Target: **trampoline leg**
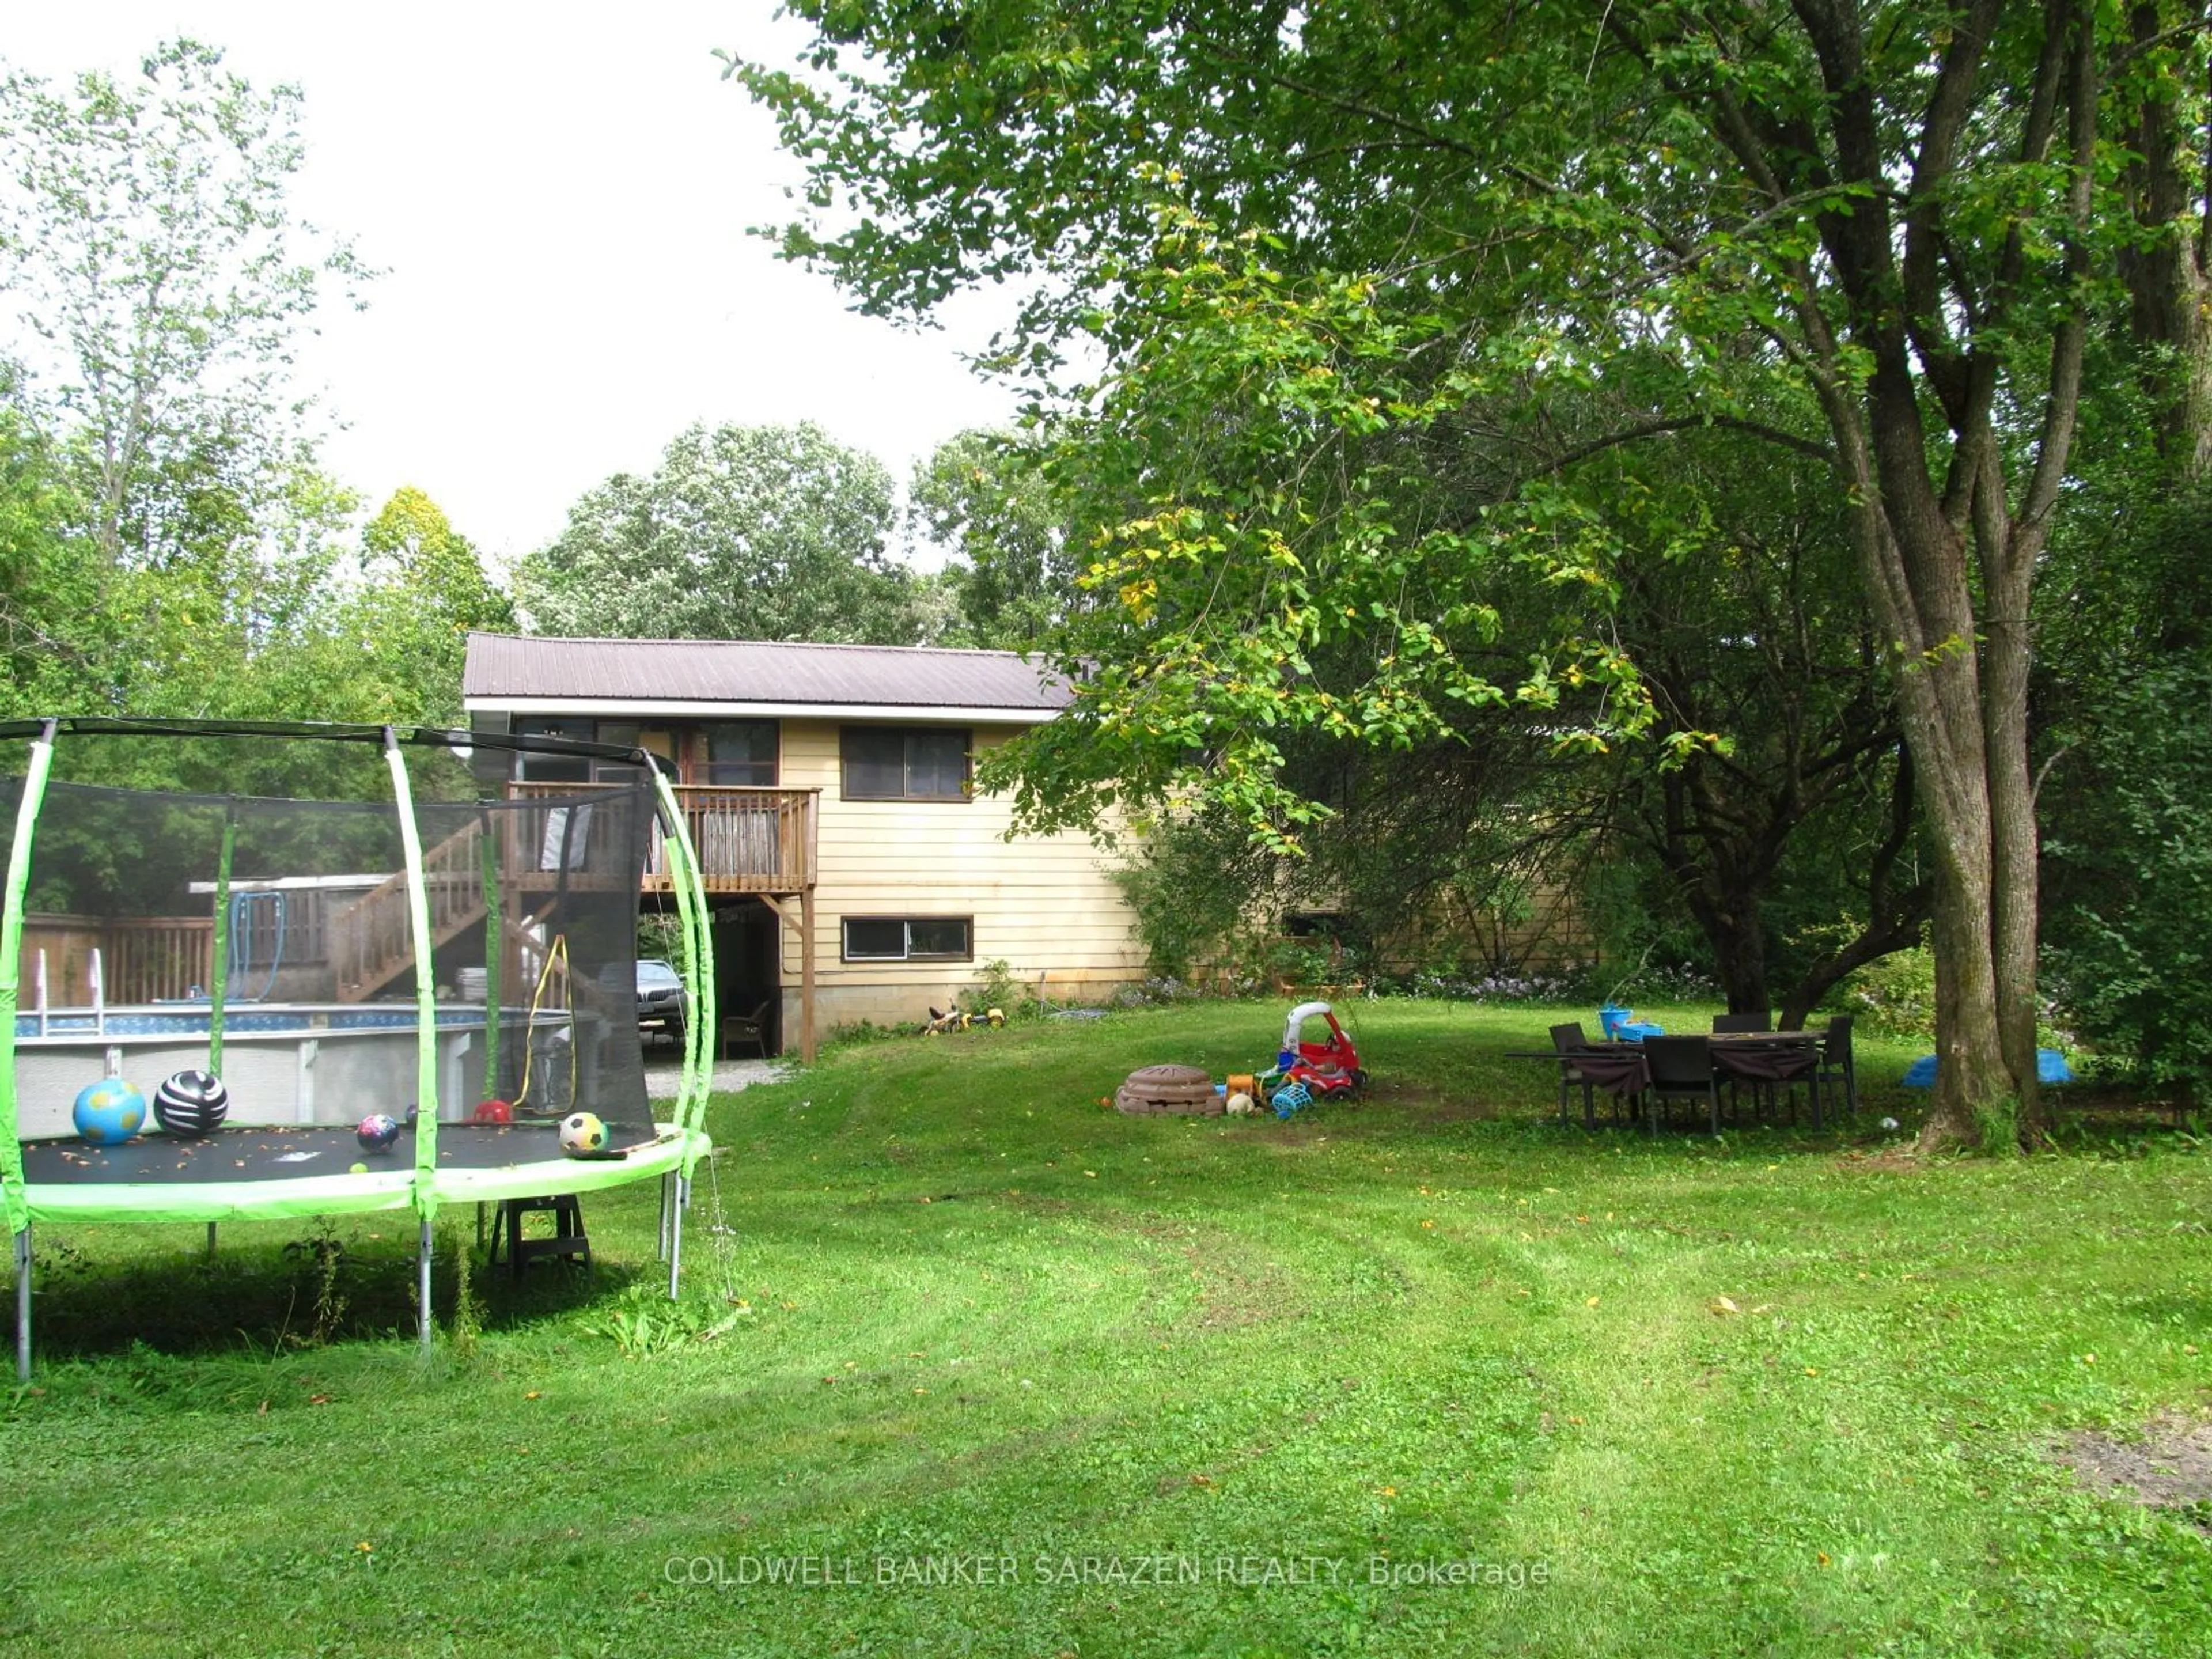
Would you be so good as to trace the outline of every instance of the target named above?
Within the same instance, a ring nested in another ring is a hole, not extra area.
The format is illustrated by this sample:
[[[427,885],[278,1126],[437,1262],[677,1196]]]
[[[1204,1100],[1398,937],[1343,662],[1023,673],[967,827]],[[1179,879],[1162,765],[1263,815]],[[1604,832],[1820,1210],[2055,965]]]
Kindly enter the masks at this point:
[[[206,1255],[209,1260],[213,1260],[216,1254],[217,1231],[217,1223],[210,1220],[207,1224],[206,1248]]]
[[[428,1217],[423,1217],[419,1223],[418,1248],[418,1335],[421,1345],[427,1352],[432,1344],[431,1279],[432,1225]]]
[[[16,1355],[19,1382],[28,1382],[31,1374],[31,1278],[32,1259],[31,1234],[27,1226],[14,1236],[16,1275]]]
[[[681,1232],[682,1213],[688,1194],[688,1181],[679,1175],[676,1178],[675,1202],[669,1209],[669,1242],[668,1259],[670,1263],[669,1293],[671,1301],[678,1299],[681,1258]]]

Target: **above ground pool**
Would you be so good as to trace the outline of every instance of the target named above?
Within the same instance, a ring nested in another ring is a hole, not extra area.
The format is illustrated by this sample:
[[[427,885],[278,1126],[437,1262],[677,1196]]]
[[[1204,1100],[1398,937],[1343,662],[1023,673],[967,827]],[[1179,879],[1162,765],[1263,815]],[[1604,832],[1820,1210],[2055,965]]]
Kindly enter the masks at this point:
[[[229,1122],[240,1125],[352,1125],[373,1110],[399,1116],[420,1107],[418,1012],[412,1006],[264,1005],[226,1011],[221,1072],[229,1096]],[[17,1121],[23,1139],[72,1134],[72,1104],[82,1086],[104,1076],[119,1076],[150,1099],[166,1077],[209,1066],[210,1011],[157,1006],[17,1014],[15,1041]],[[599,1063],[607,1023],[598,1015],[577,1017],[580,1061],[572,1086],[566,1050],[574,1041],[567,1012],[507,1008],[500,1021],[507,1053],[516,1056],[526,1031],[532,1036],[538,1101],[547,1113],[572,1107],[599,1111],[615,1077]],[[467,1121],[487,1095],[514,1093],[510,1081],[489,1090],[485,1083],[484,1009],[481,1006],[434,1008],[439,1116],[445,1122]]]

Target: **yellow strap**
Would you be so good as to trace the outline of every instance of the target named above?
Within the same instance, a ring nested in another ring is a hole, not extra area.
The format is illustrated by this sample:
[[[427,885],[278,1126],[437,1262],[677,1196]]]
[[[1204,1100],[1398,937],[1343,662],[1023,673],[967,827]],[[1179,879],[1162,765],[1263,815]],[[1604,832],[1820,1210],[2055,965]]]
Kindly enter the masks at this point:
[[[520,1112],[528,1099],[535,1048],[534,1034],[547,988],[556,963],[562,969],[569,1017],[569,1077],[571,1102],[574,1100],[577,1063],[577,1047],[573,988],[565,933],[556,934],[547,953],[533,992],[525,1036],[525,1064],[520,1085],[513,1105]]]

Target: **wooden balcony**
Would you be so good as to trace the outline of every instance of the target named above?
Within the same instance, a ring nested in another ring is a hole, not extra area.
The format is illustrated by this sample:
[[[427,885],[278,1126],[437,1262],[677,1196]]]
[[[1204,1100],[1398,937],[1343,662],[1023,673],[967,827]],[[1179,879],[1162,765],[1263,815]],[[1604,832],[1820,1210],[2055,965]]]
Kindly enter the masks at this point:
[[[701,866],[704,888],[710,893],[781,895],[806,892],[816,884],[817,866],[818,790],[729,786],[678,785],[674,790]],[[570,783],[514,783],[508,787],[513,799],[574,798],[585,786]],[[643,890],[665,893],[671,886],[655,836],[642,877]]]

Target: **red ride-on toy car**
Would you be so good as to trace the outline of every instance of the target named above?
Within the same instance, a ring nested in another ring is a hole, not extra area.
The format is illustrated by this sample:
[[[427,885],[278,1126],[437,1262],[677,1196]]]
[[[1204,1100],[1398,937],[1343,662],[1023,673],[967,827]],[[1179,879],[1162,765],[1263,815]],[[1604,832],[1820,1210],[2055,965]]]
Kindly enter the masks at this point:
[[[1367,1080],[1354,1045],[1336,1018],[1328,1002],[1299,1004],[1290,1012],[1276,1067],[1283,1080],[1302,1082],[1315,1097],[1354,1096]],[[1326,1021],[1328,1040],[1316,1042],[1302,1041],[1304,1024],[1312,1018]]]

